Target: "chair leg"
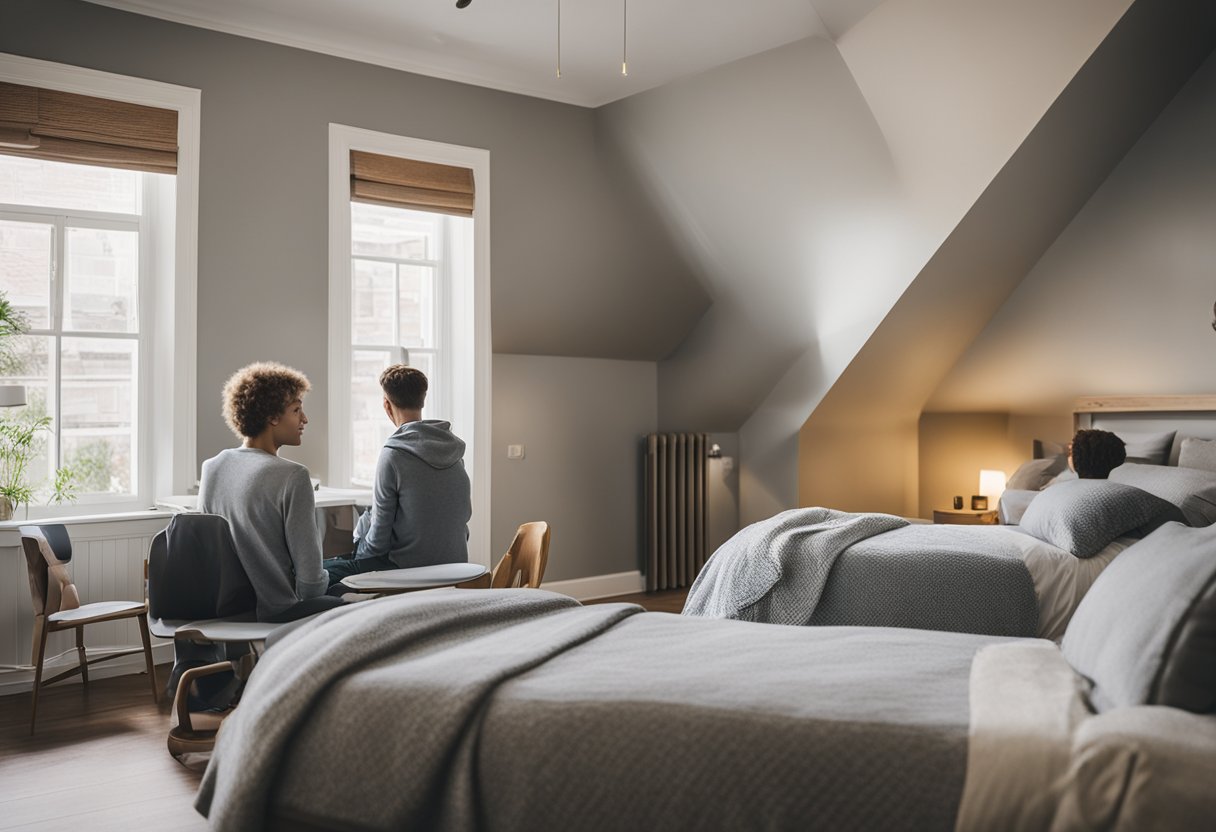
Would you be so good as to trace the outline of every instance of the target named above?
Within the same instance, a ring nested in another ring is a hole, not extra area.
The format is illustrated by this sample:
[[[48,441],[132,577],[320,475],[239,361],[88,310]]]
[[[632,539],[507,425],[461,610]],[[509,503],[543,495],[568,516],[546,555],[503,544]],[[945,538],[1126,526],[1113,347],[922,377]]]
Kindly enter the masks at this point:
[[[45,622],[40,616],[36,623],[38,642],[35,658],[35,675],[32,692],[32,698],[30,732],[31,737],[35,732],[36,717],[39,693],[43,672],[43,666],[45,655],[48,630]]]
[[[81,626],[75,628],[75,632],[76,642],[82,680],[82,684],[87,686],[89,681],[88,676],[88,665],[84,642],[84,628]]]
[[[151,649],[150,635],[147,620],[146,614],[142,614],[138,616],[138,620],[144,651],[147,671],[149,678],[155,703],[159,704],[159,694]]]

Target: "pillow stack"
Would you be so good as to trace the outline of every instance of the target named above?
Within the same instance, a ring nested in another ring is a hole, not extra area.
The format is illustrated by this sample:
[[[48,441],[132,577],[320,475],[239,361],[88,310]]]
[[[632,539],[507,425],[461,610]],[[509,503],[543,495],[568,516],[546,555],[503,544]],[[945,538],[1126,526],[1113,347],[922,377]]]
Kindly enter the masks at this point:
[[[1195,529],[1169,523],[1119,555],[1100,575],[1082,601],[1068,627],[1060,648],[1072,667],[1092,683],[1091,700],[1098,711],[1137,705],[1163,705],[1200,713],[1216,712],[1216,526]]]

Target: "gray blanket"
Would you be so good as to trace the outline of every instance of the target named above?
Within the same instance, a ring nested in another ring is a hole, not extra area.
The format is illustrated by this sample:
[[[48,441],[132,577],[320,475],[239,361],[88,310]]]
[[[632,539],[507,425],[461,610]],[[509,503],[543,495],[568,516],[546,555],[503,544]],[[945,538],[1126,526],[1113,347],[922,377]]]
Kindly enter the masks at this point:
[[[1035,636],[1038,622],[1038,602],[1034,584],[1018,549],[995,534],[978,542],[975,529],[940,525],[910,525],[888,515],[847,514],[820,509],[784,513],[760,524],[758,533],[746,529],[714,553],[694,585],[683,613],[788,624],[884,626],[1010,636]],[[765,532],[775,526],[782,530],[776,537]],[[735,542],[744,535],[742,547]]]
[[[740,829],[951,829],[957,809],[966,765],[969,666],[974,652],[999,638],[892,629],[781,627],[649,613],[621,604],[584,608],[553,594],[532,590],[480,592],[449,590],[375,601],[328,614],[281,641],[261,661],[240,706],[227,721],[197,800],[213,828],[533,830]]]
[[[821,508],[793,509],[745,527],[721,546],[708,560],[692,585],[683,611],[685,615],[799,625],[807,623],[815,609],[838,555],[856,542],[908,524],[905,519],[883,514],[853,514]]]

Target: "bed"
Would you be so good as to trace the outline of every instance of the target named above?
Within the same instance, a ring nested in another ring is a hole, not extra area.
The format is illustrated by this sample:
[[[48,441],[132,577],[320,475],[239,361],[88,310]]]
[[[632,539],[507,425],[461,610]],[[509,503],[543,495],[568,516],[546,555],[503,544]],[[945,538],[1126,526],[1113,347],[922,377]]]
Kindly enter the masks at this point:
[[[1216,520],[1216,396],[1087,398],[1076,403],[1074,426],[1112,430],[1128,442],[1128,463],[1112,472],[1110,480],[1078,480],[1067,471],[1067,443],[1035,440],[1035,458],[1017,471],[1001,501],[1002,518],[1017,525],[991,526],[918,525],[893,516],[848,514],[817,508],[791,510],[742,530],[710,558],[690,590],[684,614],[782,624],[887,626],[1059,640],[1079,602],[1101,572],[1125,549],[1163,523],[1176,521],[1199,527]]]
[[[234,715],[228,717],[195,804],[216,830],[269,829],[611,830],[622,829],[960,829],[1204,828],[1216,810],[1209,784],[1216,775],[1216,649],[1199,634],[1216,621],[1216,533],[1170,524],[1127,553],[1098,579],[1059,646],[1049,641],[891,628],[791,627],[650,613],[622,603],[588,607],[540,590],[436,590],[353,605],[306,622],[270,645]],[[1136,615],[1128,615],[1127,598],[1137,598]]]

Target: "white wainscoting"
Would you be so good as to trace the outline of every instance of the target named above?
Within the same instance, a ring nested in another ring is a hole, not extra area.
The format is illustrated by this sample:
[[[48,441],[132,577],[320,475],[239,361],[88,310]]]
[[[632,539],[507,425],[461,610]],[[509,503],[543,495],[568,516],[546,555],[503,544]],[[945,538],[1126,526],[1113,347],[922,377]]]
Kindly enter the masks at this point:
[[[110,517],[67,518],[62,521],[67,527],[74,548],[70,569],[83,603],[107,600],[140,600],[145,597],[144,566],[152,538],[169,523],[171,512],[153,511]],[[32,655],[33,615],[26,564],[16,523],[5,523],[0,530],[0,574],[4,575],[0,596],[0,695],[30,690],[33,678]],[[136,619],[91,624],[85,628],[86,646],[91,656],[143,646]],[[44,676],[77,664],[73,630],[49,635]],[[90,670],[90,677],[97,678],[143,671],[145,663],[141,654],[103,663]],[[172,642],[153,639],[154,657],[158,663],[172,661]]]

